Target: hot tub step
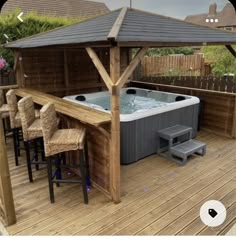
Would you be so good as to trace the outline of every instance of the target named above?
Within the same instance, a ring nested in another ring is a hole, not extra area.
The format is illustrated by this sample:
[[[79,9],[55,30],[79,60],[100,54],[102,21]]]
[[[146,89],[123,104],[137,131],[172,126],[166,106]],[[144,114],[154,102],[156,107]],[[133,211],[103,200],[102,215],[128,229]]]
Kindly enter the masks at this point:
[[[206,152],[206,144],[202,142],[195,140],[190,140],[185,142],[170,148],[170,153],[173,155],[183,159],[182,163],[183,165],[186,164],[187,160],[188,157],[193,154],[196,153],[201,155],[204,156]]]

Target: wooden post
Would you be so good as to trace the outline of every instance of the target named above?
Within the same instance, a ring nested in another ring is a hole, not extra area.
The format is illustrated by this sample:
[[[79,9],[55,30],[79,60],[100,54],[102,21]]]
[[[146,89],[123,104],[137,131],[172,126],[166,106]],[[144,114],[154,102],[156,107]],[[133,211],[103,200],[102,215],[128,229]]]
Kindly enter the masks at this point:
[[[20,51],[14,51],[14,70],[17,82],[18,87],[20,88],[25,87],[25,80],[23,66],[22,60],[23,62],[22,56]]]
[[[14,203],[12,189],[10,175],[8,162],[6,148],[4,134],[1,115],[0,118],[0,193],[3,206],[4,210],[3,208],[4,214],[5,214],[4,219],[6,222],[7,226],[11,225],[15,223],[16,223],[16,217]]]
[[[68,96],[69,92],[69,78],[68,63],[67,51],[68,50],[64,49],[64,82],[66,89],[66,93]]]
[[[114,86],[118,81],[120,77],[120,48],[118,47],[113,47],[111,48],[110,49],[110,74],[113,87],[111,95],[111,122],[112,120],[111,127],[111,146],[110,159],[111,157],[110,166],[111,181],[110,185],[111,189],[111,193],[113,200],[116,204],[120,202],[120,91],[118,87]]]
[[[234,108],[233,119],[232,136],[235,140],[236,136],[236,95],[234,98]]]
[[[125,70],[118,80],[118,81],[115,82],[115,85],[119,87],[119,89],[125,84],[128,79],[132,74],[135,69],[144,56],[148,48],[141,48],[138,52],[134,58]]]

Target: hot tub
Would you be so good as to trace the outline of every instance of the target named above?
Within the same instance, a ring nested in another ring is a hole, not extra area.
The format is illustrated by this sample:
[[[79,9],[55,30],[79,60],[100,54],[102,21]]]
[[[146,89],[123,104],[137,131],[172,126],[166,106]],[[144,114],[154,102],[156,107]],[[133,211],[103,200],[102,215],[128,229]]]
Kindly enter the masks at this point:
[[[199,100],[197,97],[150,90],[137,88],[123,88],[121,91],[120,99],[121,109],[120,107],[121,135],[121,164],[130,164],[157,152],[157,131],[174,125],[179,124],[192,127],[193,129],[193,137],[196,136],[198,122]],[[110,96],[109,92],[100,92],[96,93],[68,96],[63,98],[67,100],[106,112],[110,112]],[[161,147],[165,146],[167,142],[161,142]]]

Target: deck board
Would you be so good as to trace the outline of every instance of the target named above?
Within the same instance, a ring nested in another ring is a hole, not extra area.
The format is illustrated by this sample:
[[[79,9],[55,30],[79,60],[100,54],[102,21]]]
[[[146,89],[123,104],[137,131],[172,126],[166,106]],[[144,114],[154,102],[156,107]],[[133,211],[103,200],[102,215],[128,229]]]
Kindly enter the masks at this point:
[[[63,185],[55,190],[55,204],[50,204],[48,195],[47,172],[45,167],[37,171],[33,170],[34,183],[28,183],[26,164],[23,153],[20,159],[20,166],[15,168],[11,142],[8,138],[8,154],[18,223],[7,228],[10,235],[136,235],[172,235],[193,234],[216,235],[224,234],[235,221],[236,201],[236,140],[221,137],[201,130],[197,139],[207,143],[207,154],[203,157],[194,157],[183,167],[155,155],[146,158],[134,164],[127,166],[122,166],[121,172],[122,190],[122,200],[121,204],[114,204],[94,187],[89,194],[89,205],[84,205],[82,195],[81,187],[77,185]],[[209,228],[203,225],[199,217],[199,210],[202,204],[209,199],[221,200],[226,206],[228,210],[227,219],[222,226],[215,228]]]

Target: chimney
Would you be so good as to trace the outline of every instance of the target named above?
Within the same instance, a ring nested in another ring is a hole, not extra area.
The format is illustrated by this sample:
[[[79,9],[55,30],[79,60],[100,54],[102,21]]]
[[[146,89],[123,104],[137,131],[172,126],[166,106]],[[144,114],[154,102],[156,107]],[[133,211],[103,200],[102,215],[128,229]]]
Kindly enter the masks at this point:
[[[217,13],[217,4],[215,3],[211,4],[210,3],[209,10],[208,16],[211,16],[212,17],[216,15]]]

